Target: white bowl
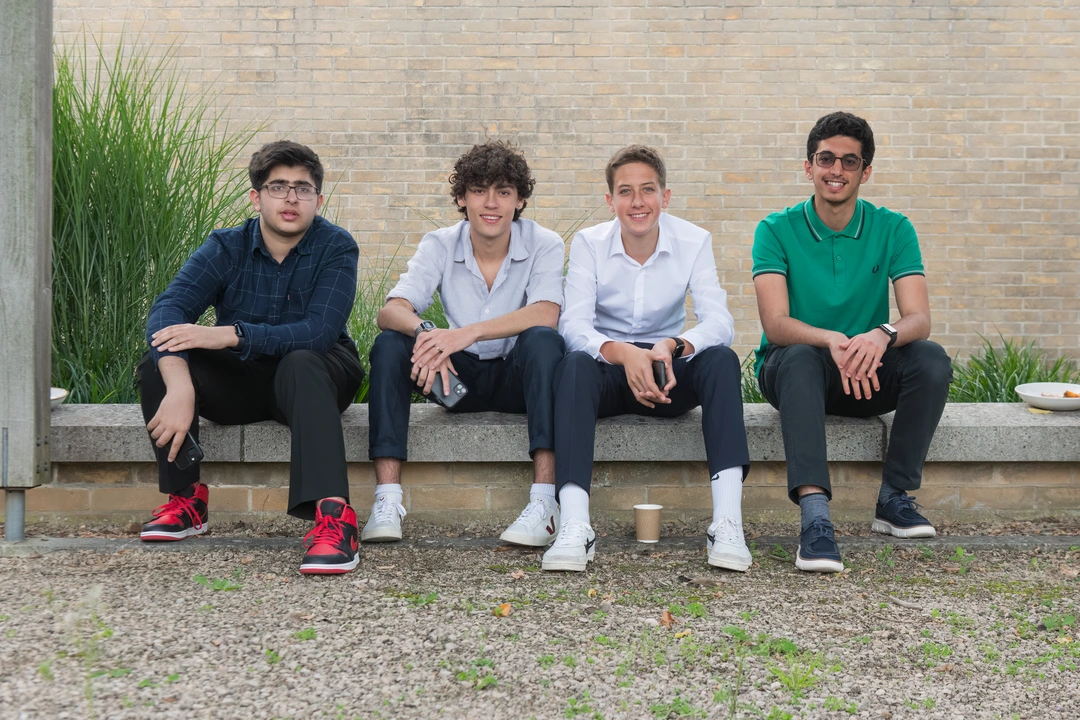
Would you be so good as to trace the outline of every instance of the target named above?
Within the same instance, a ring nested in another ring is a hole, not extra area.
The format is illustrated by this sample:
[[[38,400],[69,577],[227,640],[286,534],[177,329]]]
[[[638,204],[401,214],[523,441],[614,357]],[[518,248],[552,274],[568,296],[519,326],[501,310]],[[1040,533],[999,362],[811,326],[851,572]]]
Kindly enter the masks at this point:
[[[1068,383],[1050,382],[1041,382],[1023,384],[1016,387],[1015,391],[1024,401],[1033,407],[1054,411],[1071,411],[1080,410],[1080,398],[1069,398],[1063,397],[1064,392],[1068,390],[1075,393],[1080,393],[1080,385]],[[1045,397],[1043,393],[1059,396],[1060,397]]]
[[[65,389],[61,388],[52,387],[50,391],[50,399],[51,409],[56,409],[66,401],[69,396],[69,391]]]

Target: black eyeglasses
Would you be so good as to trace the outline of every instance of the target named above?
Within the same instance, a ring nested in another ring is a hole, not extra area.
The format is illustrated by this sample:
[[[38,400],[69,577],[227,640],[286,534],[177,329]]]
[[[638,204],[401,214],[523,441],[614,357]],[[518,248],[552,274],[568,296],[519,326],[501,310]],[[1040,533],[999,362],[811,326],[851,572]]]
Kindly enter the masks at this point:
[[[297,200],[304,201],[314,200],[318,196],[318,192],[316,188],[308,184],[291,185],[284,183],[272,183],[264,185],[261,189],[266,190],[271,198],[280,199],[287,199],[291,190],[295,192]]]
[[[834,153],[827,151],[823,151],[814,154],[815,162],[818,167],[829,169],[833,167],[838,157]],[[841,165],[844,170],[855,170],[860,169],[864,162],[863,158],[853,154],[847,154],[840,157]]]

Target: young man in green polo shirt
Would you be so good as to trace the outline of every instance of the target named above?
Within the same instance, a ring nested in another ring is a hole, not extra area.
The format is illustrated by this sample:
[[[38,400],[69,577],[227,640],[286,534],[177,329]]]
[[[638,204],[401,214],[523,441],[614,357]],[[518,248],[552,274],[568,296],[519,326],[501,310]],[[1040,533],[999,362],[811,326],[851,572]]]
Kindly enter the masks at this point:
[[[757,354],[757,377],[766,399],[780,411],[788,472],[788,496],[801,507],[802,529],[796,566],[805,571],[838,572],[843,568],[827,506],[832,494],[826,456],[825,414],[867,418],[896,410],[872,530],[902,538],[933,537],[936,531],[907,492],[918,489],[928,447],[944,407],[952,375],[950,359],[938,344],[928,341],[931,325],[928,293],[916,231],[906,217],[858,198],[860,186],[870,180],[874,150],[873,134],[866,121],[848,113],[836,112],[820,118],[809,135],[804,171],[814,186],[814,195],[804,202],[768,216],[757,227],[753,249],[753,276],[764,336]],[[891,280],[900,318],[891,322],[888,289]]]

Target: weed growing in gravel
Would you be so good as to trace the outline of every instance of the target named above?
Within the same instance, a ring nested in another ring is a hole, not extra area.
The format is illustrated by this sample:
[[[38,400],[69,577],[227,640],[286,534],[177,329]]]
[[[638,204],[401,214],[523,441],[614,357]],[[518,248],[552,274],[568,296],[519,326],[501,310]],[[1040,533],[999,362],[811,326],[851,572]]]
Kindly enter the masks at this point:
[[[575,696],[567,699],[568,706],[564,713],[564,718],[576,718],[584,714],[593,720],[603,720],[603,716],[591,706],[592,699],[588,690],[584,690],[580,698]]]
[[[821,678],[819,671],[831,671],[833,667],[826,667],[821,655],[813,653],[807,653],[795,656],[782,656],[782,666],[776,665],[770,665],[767,669],[780,683],[792,693],[792,698],[797,699],[803,697],[805,691],[817,684]]]
[[[787,562],[791,560],[791,556],[789,552],[784,549],[778,542],[770,552],[769,556],[771,558]]]
[[[649,709],[657,720],[666,720],[673,716],[677,718],[706,718],[707,714],[704,710],[693,707],[684,699],[680,697],[677,693],[675,698],[669,703],[663,703],[650,705]]]
[[[276,651],[272,649],[267,649],[264,653],[267,663],[271,665],[275,665],[281,661],[281,655]]]
[[[857,711],[857,706],[854,701],[846,703],[841,699],[834,696],[828,696],[824,703],[824,709],[835,712],[842,711],[854,716]]]
[[[51,667],[51,661],[44,661],[38,665],[38,674],[45,680],[50,682],[54,680],[54,676]]]
[[[766,716],[766,720],[792,720],[793,716],[792,714],[783,710],[779,707],[774,705],[771,710],[768,716]]]
[[[966,574],[969,570],[974,557],[974,553],[965,551],[962,546],[957,546],[957,547],[951,559],[960,565],[959,570],[959,574]]]
[[[407,600],[409,604],[415,607],[423,607],[435,603],[438,599],[438,592],[421,593],[415,592],[408,593],[399,593],[393,596]],[[471,611],[473,605],[469,604],[469,610]]]
[[[918,548],[920,555],[920,559],[924,561],[928,561],[932,560],[933,556],[933,550],[931,547],[924,545],[920,545]]]
[[[562,660],[562,664],[570,668],[576,668],[578,663],[576,658],[572,655],[567,655]]]
[[[555,662],[555,656],[550,654],[546,654],[538,657],[538,664],[543,668],[547,669],[553,666]]]
[[[204,575],[200,574],[196,574],[193,578],[196,582],[214,591],[233,591],[241,589],[241,585],[233,582],[226,578],[208,578]]]
[[[72,611],[65,615],[64,622],[69,631],[74,634],[74,643],[77,649],[74,655],[83,661],[83,676],[84,696],[87,702],[87,716],[93,720],[97,717],[94,705],[93,679],[103,674],[95,669],[102,656],[102,643],[113,636],[113,632],[99,617],[97,610],[103,589],[100,584],[91,586],[85,598],[76,604]]]
[[[949,645],[941,643],[931,642],[922,643],[921,649],[924,667],[932,668],[945,659],[953,655],[953,650]]]
[[[294,633],[294,638],[301,641],[307,641],[316,639],[316,633],[315,628],[309,627]]]
[[[891,568],[895,567],[895,561],[893,557],[894,551],[894,546],[887,544],[881,550],[877,551],[876,556],[879,563],[887,567]]]

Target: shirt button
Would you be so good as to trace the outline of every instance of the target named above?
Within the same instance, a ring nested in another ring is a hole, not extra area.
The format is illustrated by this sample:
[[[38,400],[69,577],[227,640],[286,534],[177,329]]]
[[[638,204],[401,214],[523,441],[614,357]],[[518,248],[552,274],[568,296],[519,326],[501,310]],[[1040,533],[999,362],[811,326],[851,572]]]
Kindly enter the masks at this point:
[[[841,256],[837,255],[839,256],[836,256],[836,260],[841,260]]]

